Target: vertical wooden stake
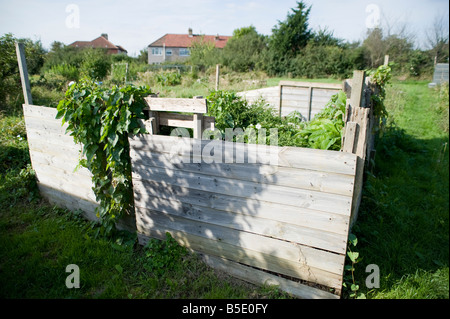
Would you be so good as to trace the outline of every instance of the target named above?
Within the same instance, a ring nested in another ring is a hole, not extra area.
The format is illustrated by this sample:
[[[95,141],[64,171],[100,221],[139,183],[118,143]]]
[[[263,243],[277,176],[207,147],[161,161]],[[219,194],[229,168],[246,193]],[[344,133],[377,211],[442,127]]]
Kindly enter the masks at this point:
[[[282,106],[282,87],[283,87],[280,83],[279,86],[279,115],[281,118]]]
[[[309,122],[311,119],[312,103],[312,99],[313,89],[314,88],[310,87],[308,89],[308,99],[307,103],[308,107],[308,116],[307,118]]]
[[[384,60],[384,65],[387,66],[389,62],[389,55],[385,55]]]
[[[193,119],[194,123],[193,135],[194,139],[202,139],[203,127],[203,114],[199,113],[194,113]]]
[[[220,67],[218,63],[216,66],[216,73],[215,88],[216,92],[219,88],[219,79],[220,73],[219,75],[220,71],[219,72]]]
[[[23,91],[24,96],[25,104],[29,105],[33,105],[30,86],[29,82],[27,66],[25,56],[25,50],[24,45],[23,43],[15,42],[17,58],[19,67],[19,69]]]

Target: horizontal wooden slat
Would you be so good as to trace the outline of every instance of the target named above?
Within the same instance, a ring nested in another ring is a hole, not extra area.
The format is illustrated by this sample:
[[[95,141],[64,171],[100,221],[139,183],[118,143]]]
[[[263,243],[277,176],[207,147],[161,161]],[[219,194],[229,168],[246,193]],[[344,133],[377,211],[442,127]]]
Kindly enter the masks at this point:
[[[64,134],[66,133],[66,129],[68,126],[67,124],[61,125],[61,123],[59,120],[44,118],[40,119],[35,117],[25,117],[26,128],[35,129],[35,130],[52,132],[59,134]]]
[[[164,98],[144,97],[145,100],[149,108],[149,110],[154,111],[180,112],[197,113],[207,113],[207,104],[206,99],[199,99],[177,98]]]
[[[245,232],[230,232],[225,228],[212,225],[205,226],[205,224],[192,221],[180,220],[176,217],[168,217],[162,214],[155,214],[151,218],[138,210],[136,217],[138,232],[148,236],[158,232],[162,235],[169,231],[177,240],[182,240],[183,245],[204,253],[225,258],[282,274],[338,288],[340,284],[340,273],[344,265],[339,263],[342,258],[338,255],[317,250],[307,247],[268,238]],[[329,267],[333,263],[337,269],[337,273],[328,272],[319,267]]]
[[[30,151],[36,151],[46,153],[50,156],[64,156],[62,157],[68,156],[71,158],[77,158],[81,156],[82,146],[80,145],[67,143],[66,145],[51,144],[43,142],[43,141],[35,139],[30,139],[32,140],[28,140],[28,143]]]
[[[299,189],[288,187],[269,184],[263,184],[240,180],[236,180],[219,177],[213,177],[206,175],[180,171],[156,168],[149,170],[133,170],[133,179],[146,180],[163,183],[163,185],[172,185],[200,190],[210,191],[231,196],[249,198],[257,200],[307,208],[346,215],[350,215],[351,205],[351,197],[321,192]]]
[[[280,204],[267,202],[263,202],[252,199],[231,196],[205,191],[194,190],[189,188],[175,186],[171,185],[167,186],[159,183],[148,181],[133,180],[133,185],[136,205],[145,207],[147,203],[155,200],[155,197],[160,199],[162,203],[169,201],[176,207],[178,202],[184,204],[191,205],[239,214],[249,217],[264,218],[269,220],[269,224],[275,224],[278,222],[287,223],[304,227],[332,232],[340,235],[346,239],[346,235],[348,231],[348,216],[318,211],[307,208],[301,208]]]
[[[296,297],[304,299],[339,299],[338,295],[309,286],[289,280],[280,277],[272,274],[225,259],[213,256],[203,255],[202,258],[208,265],[214,268],[225,272],[235,277],[248,282],[261,285],[273,285]]]
[[[342,88],[342,84],[340,83],[328,83],[312,82],[292,81],[280,81],[279,84],[281,86],[303,87],[321,88],[330,89],[334,89],[338,90]]]
[[[274,238],[287,241],[300,242],[305,245],[317,248],[324,249],[338,253],[345,253],[346,236],[322,230],[318,230],[308,227],[303,227],[287,223],[276,221],[276,217],[272,219],[265,219],[254,216],[228,212],[220,210],[189,204],[185,204],[179,201],[170,201],[153,197],[153,199],[145,201],[137,201],[136,206],[140,207],[140,211],[145,213],[151,216],[152,212],[160,212],[169,215],[220,226],[232,229],[254,233],[262,236]]]
[[[42,143],[46,143],[54,145],[72,145],[77,148],[81,148],[81,144],[76,145],[73,140],[73,137],[66,134],[61,134],[57,132],[45,129],[27,128],[27,137],[28,141],[36,141]]]
[[[96,198],[93,190],[86,185],[82,188],[73,178],[71,179],[69,175],[65,175],[67,176],[51,174],[43,171],[36,170],[37,178],[40,184],[48,186],[52,188],[61,190],[61,191],[89,201],[96,202]]]
[[[177,170],[196,173],[207,174],[211,176],[225,177],[235,180],[243,180],[267,184],[271,184],[299,188],[349,196],[352,195],[354,184],[354,178],[350,175],[322,172],[296,168],[247,163],[240,164],[214,163],[188,163],[190,158],[182,158],[186,162],[176,163],[172,163],[169,153],[145,152],[141,152],[131,149],[130,156],[133,161],[133,170],[142,170],[151,169],[142,166],[165,168],[172,170]]]
[[[259,145],[239,143],[222,142],[225,156],[222,162],[226,162],[226,160],[236,158],[235,154],[243,154],[243,158],[247,160],[250,157],[252,161],[245,161],[256,163],[269,163],[272,155],[277,154],[277,166],[301,168],[326,172],[354,175],[356,164],[356,155],[347,153],[332,151],[290,147],[286,147],[266,146],[266,152],[257,152]],[[175,155],[191,156],[192,150],[203,150],[210,141],[203,141],[186,138],[166,136],[148,135],[137,135],[129,138],[131,146],[137,150],[142,148],[149,149],[153,152],[163,152]]]
[[[23,104],[24,116],[27,117],[34,117],[42,119],[55,119],[57,113],[57,109],[43,106],[31,105]]]
[[[95,210],[97,206],[98,208],[98,203],[75,196],[72,194],[64,192],[60,189],[51,187],[42,183],[38,183],[38,185],[41,195],[47,199],[51,203],[69,209],[73,211],[78,210],[82,210],[86,218],[90,220],[99,220],[95,215]]]
[[[82,175],[90,177],[92,175],[88,169],[84,167],[77,167],[79,163],[78,157],[70,156],[65,156],[65,154],[51,155],[47,153],[42,153],[37,150],[33,150],[30,154],[31,160],[33,164],[38,163],[41,165],[46,165],[57,168],[66,170],[69,172],[75,173],[76,168],[76,174]]]

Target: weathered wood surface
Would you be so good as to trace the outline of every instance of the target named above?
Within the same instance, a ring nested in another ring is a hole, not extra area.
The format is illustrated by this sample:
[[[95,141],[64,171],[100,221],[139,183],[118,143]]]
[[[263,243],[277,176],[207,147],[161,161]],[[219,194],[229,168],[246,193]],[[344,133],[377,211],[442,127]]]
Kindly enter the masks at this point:
[[[302,82],[292,81],[280,81],[279,86],[246,91],[237,93],[239,96],[243,96],[247,101],[252,102],[262,98],[270,105],[276,109],[281,116],[286,116],[295,111],[300,112],[305,120],[310,120],[325,107],[326,103],[330,100],[331,96],[344,88],[343,84],[327,83]]]
[[[137,228],[142,242],[148,237],[163,238],[167,231],[184,245],[196,251],[234,263],[239,263],[333,288],[339,295],[341,287],[356,168],[356,156],[348,153],[285,147],[267,146],[264,152],[258,151],[258,145],[214,141],[215,147],[209,148],[210,141],[163,136],[140,135],[129,138],[130,142]],[[270,156],[276,159],[276,164],[267,160]],[[244,162],[237,161],[241,152]],[[216,156],[219,149],[221,156]],[[299,287],[297,283],[292,286]]]
[[[207,113],[207,104],[206,99],[202,99],[176,98],[170,98],[146,97],[145,100],[148,106],[150,111],[157,111],[178,112],[201,113]]]
[[[55,119],[57,111],[55,108],[50,108],[41,106],[27,105],[23,105],[24,115],[30,154],[33,169],[35,170],[41,194],[51,202],[73,210],[80,209],[86,212],[86,216],[90,219],[95,219],[94,211],[98,204],[92,189],[91,173],[87,169],[83,168],[76,169],[81,154],[82,146],[74,143],[73,138],[66,133],[67,125],[62,125],[60,120]]]

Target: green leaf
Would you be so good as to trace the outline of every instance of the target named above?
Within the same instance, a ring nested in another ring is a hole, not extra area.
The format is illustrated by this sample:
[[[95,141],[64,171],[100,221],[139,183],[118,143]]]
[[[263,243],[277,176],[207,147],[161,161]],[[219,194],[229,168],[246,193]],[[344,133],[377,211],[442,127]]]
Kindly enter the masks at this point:
[[[356,236],[357,235],[355,235],[352,233],[350,233],[348,237],[348,242],[354,246],[356,246],[358,242],[358,240]]]
[[[348,251],[347,254],[350,259],[353,263],[357,263],[356,262],[359,256],[359,252],[354,252]]]

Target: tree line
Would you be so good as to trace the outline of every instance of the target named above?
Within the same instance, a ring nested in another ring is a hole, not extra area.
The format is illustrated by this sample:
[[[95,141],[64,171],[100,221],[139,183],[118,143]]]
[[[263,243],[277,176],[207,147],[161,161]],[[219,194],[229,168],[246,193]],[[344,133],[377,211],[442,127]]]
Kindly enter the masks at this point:
[[[335,37],[333,31],[326,29],[312,30],[309,25],[309,17],[312,7],[301,1],[288,13],[286,18],[275,25],[270,36],[259,34],[253,25],[234,30],[232,37],[223,49],[216,49],[213,43],[199,40],[191,48],[191,56],[185,63],[192,65],[204,70],[219,64],[234,72],[264,71],[269,76],[313,78],[333,77],[338,78],[346,78],[351,76],[353,69],[374,69],[383,63],[385,55],[389,55],[393,65],[393,74],[415,77],[431,76],[434,64],[442,62],[449,63],[448,29],[442,18],[435,20],[432,28],[428,35],[429,48],[425,50],[417,48],[414,43],[414,39],[403,30],[396,32],[379,28],[368,29],[365,40],[351,43]],[[8,32],[0,37],[0,106],[21,103],[21,88],[14,43],[16,41],[24,41],[29,74],[36,75],[30,79],[36,83],[60,91],[67,82],[86,76],[100,81],[112,73],[112,65],[128,63],[127,70],[131,75],[148,70],[147,50],[143,49],[138,57],[134,58],[123,55],[110,55],[101,49],[80,49],[68,46],[56,41],[52,43],[49,51],[45,50],[40,41],[33,41],[29,39],[18,39]]]
[[[254,26],[245,27],[235,30],[232,37],[223,50],[215,49],[207,43],[198,43],[191,49],[191,63],[205,67],[211,66],[215,63],[219,63],[237,72],[245,72],[253,70],[259,70],[267,72],[269,76],[285,76],[315,78],[326,77],[344,78],[351,76],[353,70],[375,68],[383,64],[385,55],[389,55],[394,64],[393,71],[397,74],[415,77],[431,74],[435,63],[448,63],[449,56],[448,37],[448,28],[445,28],[442,18],[436,20],[431,31],[427,33],[429,49],[423,50],[415,46],[413,37],[405,32],[405,27],[395,34],[390,30],[384,30],[380,27],[368,29],[365,39],[360,42],[347,42],[334,36],[334,32],[326,28],[313,31],[309,26],[309,16],[312,8],[301,1],[288,14],[285,20],[279,22],[273,27],[271,36],[259,35]]]

